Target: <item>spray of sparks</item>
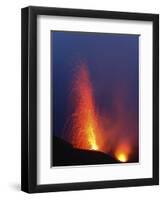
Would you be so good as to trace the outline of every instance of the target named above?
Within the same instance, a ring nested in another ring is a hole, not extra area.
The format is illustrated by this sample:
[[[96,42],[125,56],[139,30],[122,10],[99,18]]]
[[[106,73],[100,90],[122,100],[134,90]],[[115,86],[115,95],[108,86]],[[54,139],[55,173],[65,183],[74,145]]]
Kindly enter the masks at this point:
[[[98,115],[95,109],[95,104],[93,95],[93,91],[87,67],[85,64],[81,64],[78,71],[75,75],[75,79],[73,83],[73,89],[72,91],[75,104],[74,113],[73,111],[72,118],[72,128],[71,132],[72,134],[72,138],[71,140],[74,147],[83,149],[100,150],[101,140],[100,136],[101,132],[100,126],[98,122]]]

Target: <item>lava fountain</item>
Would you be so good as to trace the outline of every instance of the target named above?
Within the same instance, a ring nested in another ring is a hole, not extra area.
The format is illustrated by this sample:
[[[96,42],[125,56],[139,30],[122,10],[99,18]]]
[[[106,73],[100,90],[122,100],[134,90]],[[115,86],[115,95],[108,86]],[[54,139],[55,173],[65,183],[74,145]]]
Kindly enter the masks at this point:
[[[101,130],[98,118],[98,113],[95,108],[95,104],[93,94],[92,83],[91,85],[90,76],[86,64],[81,64],[77,72],[74,79],[72,92],[71,96],[73,97],[74,108],[72,116],[71,129],[71,142],[74,147],[82,149],[96,150],[100,150],[101,144],[102,141],[100,136],[101,134]]]

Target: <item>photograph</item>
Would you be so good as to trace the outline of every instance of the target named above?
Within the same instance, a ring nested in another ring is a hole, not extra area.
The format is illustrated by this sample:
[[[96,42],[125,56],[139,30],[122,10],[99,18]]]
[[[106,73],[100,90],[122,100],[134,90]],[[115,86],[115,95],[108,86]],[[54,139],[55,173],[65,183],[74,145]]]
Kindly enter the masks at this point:
[[[96,32],[86,32],[51,30],[51,133],[51,163],[52,167],[80,165],[120,164],[135,163],[139,163],[139,71],[139,34],[102,33]]]

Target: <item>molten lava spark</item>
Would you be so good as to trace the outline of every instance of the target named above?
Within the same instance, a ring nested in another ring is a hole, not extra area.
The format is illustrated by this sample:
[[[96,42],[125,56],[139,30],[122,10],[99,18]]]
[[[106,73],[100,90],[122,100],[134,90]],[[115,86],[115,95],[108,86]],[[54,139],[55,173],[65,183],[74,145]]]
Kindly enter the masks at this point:
[[[73,96],[74,110],[72,116],[71,138],[72,143],[74,147],[84,149],[99,150],[101,141],[102,141],[100,137],[101,131],[99,124],[98,115],[95,109],[95,104],[93,94],[92,87],[87,67],[85,64],[81,64],[78,71],[75,75],[75,79],[73,83],[73,91],[72,89]]]

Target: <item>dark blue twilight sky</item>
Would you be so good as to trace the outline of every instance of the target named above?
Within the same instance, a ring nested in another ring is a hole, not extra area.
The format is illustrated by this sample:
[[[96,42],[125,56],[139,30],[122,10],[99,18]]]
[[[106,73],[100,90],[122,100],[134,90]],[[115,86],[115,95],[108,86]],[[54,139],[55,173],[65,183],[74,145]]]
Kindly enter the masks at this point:
[[[108,117],[116,127],[117,121],[123,130],[123,136],[130,136],[133,141],[138,141],[138,67],[138,55],[139,35],[116,34],[90,33],[73,32],[53,31],[51,34],[52,60],[52,72],[53,108],[53,124],[54,126],[53,131],[56,136],[61,136],[65,122],[68,116],[67,112],[69,104],[68,105],[68,100],[75,69],[78,62],[82,61],[87,64],[93,88],[96,104],[102,116]]]

